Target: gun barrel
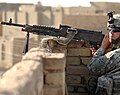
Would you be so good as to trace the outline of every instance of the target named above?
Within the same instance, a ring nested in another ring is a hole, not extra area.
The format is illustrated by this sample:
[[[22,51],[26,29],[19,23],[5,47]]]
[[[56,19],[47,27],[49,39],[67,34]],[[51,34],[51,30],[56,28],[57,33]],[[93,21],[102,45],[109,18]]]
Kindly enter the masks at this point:
[[[25,25],[13,23],[5,22],[1,22],[1,24],[5,25],[16,26],[21,27],[25,27]]]

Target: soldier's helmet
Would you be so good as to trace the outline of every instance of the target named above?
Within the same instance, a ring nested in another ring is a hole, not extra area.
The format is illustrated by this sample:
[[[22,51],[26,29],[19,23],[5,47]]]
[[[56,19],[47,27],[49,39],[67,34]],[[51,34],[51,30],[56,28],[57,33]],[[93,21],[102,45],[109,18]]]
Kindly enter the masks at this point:
[[[112,30],[114,32],[120,32],[120,14],[114,14],[113,16],[113,12],[109,12],[111,13],[108,13],[109,18],[107,24],[107,28],[108,30]]]

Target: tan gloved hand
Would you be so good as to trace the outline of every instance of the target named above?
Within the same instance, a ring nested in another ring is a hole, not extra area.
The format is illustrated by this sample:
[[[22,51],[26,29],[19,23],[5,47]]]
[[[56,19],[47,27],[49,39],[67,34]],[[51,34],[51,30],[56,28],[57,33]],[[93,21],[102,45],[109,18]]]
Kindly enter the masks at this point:
[[[100,48],[103,48],[105,51],[106,52],[109,47],[110,47],[111,43],[109,40],[109,35],[105,35],[104,39],[103,40]]]

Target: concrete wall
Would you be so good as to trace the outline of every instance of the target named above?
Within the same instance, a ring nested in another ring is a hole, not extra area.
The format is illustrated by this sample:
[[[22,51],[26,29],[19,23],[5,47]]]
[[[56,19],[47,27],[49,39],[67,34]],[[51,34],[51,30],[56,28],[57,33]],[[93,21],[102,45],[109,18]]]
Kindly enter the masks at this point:
[[[2,50],[3,52],[2,47],[2,43],[0,43],[0,55],[2,55]],[[0,56],[0,61],[2,61],[2,56]]]
[[[36,5],[22,5],[19,7],[19,11],[26,12],[31,12],[29,13],[34,12],[36,11]]]
[[[120,3],[116,3],[112,2],[113,3],[109,2],[91,2],[91,5],[95,7],[96,7],[96,13],[106,13],[110,11],[115,11],[116,13],[120,13],[119,7],[120,9]]]
[[[80,7],[65,7],[63,8],[65,16],[66,15],[73,15],[86,14],[95,14],[96,8],[92,6],[90,7],[84,7],[78,6]]]
[[[27,12],[17,12],[17,22],[23,24],[29,23],[28,22],[28,16]]]
[[[86,29],[91,30],[104,31],[102,32],[107,33],[108,32],[106,27],[107,23],[107,16],[105,15],[101,15],[93,14],[95,15],[85,14],[87,15],[82,14],[80,15],[69,15],[71,16],[65,15],[63,16],[63,20],[62,18],[64,24],[71,25],[72,27],[76,27]]]
[[[63,23],[63,8],[61,7],[56,7],[58,8],[53,8],[52,11],[53,17],[53,21],[52,21],[54,26],[59,27],[59,25]]]
[[[2,21],[2,12],[0,10],[0,21]],[[2,26],[0,26],[0,36],[2,36]]]
[[[12,39],[14,40],[12,42],[14,43],[10,43],[14,46],[12,46],[13,50],[12,50],[11,54],[14,54],[12,56],[11,63],[15,64],[15,63],[19,62],[22,58],[23,54],[24,56],[24,51],[23,53],[26,43],[26,38],[16,38],[18,37]],[[35,38],[30,38],[29,41],[29,45],[28,50],[29,50],[34,47],[34,48],[39,46],[40,42],[39,41],[34,39]],[[11,51],[10,48],[9,50]]]
[[[31,13],[32,12],[21,11],[23,12],[19,11],[21,12],[12,11],[12,12],[10,11],[6,12],[8,11],[4,11],[3,13],[2,11],[2,17],[3,17],[1,21],[5,21],[9,22],[10,18],[12,18],[12,22],[15,23],[23,24],[23,25],[27,24],[34,25],[42,25],[40,24],[45,25],[50,25],[52,24],[52,20],[50,19],[52,19],[52,15],[50,11],[38,12],[34,11]],[[1,28],[0,28],[2,32],[1,31],[1,36],[9,36],[16,37],[20,37],[24,36],[24,33],[21,31],[22,27],[8,26],[3,26],[5,25],[1,26]]]
[[[23,38],[19,37],[9,38],[5,37],[7,38],[2,38],[0,42],[1,42],[0,53],[1,58],[0,59],[0,65],[5,65],[5,68],[7,65],[7,69],[8,68],[12,66],[16,63],[21,61],[22,57],[24,54],[23,52],[25,47],[26,42],[26,38],[25,37]],[[37,39],[31,38],[29,40],[29,47],[28,48],[29,50],[34,47],[38,47],[40,44],[40,43]]]

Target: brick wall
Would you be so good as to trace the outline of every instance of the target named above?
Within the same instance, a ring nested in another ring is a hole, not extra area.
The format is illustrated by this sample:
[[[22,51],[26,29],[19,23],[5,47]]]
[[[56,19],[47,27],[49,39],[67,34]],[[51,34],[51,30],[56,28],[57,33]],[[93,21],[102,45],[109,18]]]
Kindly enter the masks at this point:
[[[58,54],[52,54],[51,56],[45,57],[43,59],[43,63],[45,63],[44,66],[44,95],[65,95],[65,68],[64,70],[65,66],[65,56],[62,55],[62,54],[56,53]]]
[[[80,41],[78,41],[72,40],[67,46],[57,45],[53,48],[53,52],[64,52],[66,55],[66,71],[65,75],[66,75],[65,79],[67,87],[66,88],[66,95],[88,95],[88,82],[91,77],[95,77],[92,75],[91,75],[87,67],[86,67],[92,57],[91,51],[90,51],[89,47],[86,46],[88,45],[84,45],[86,44]]]
[[[86,65],[90,63],[89,62],[91,58],[91,52],[89,48],[87,47],[82,47],[81,43],[78,41],[72,41],[67,48],[67,60],[66,65],[67,63],[66,70],[66,79],[67,87],[69,94],[70,95],[88,95],[88,89],[87,85],[88,81],[91,76],[88,69],[87,69]],[[77,44],[77,47],[74,45]]]

